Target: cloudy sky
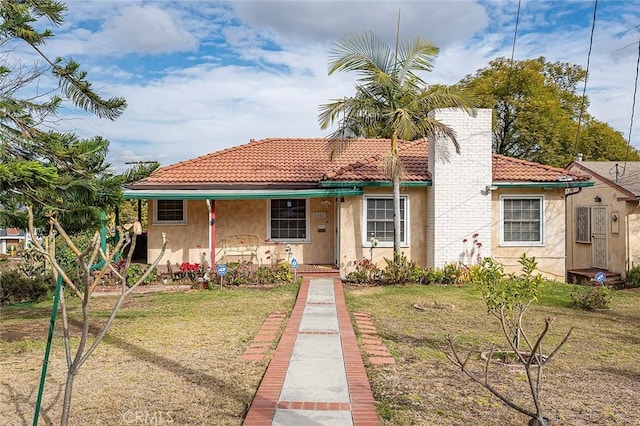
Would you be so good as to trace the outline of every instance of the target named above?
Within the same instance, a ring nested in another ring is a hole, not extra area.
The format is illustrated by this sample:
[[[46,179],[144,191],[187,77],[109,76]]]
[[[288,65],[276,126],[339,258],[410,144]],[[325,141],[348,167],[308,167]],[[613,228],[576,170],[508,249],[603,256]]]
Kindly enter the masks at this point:
[[[225,2],[203,1],[67,0],[66,21],[43,49],[51,56],[70,56],[79,61],[102,94],[124,96],[129,105],[123,116],[114,122],[89,117],[67,106],[62,112],[68,118],[59,123],[85,137],[101,135],[111,140],[110,161],[119,170],[126,161],[156,160],[165,165],[265,137],[319,137],[328,135],[317,126],[318,105],[353,93],[354,76],[346,73],[327,76],[327,53],[335,41],[351,34],[373,30],[393,44],[399,7],[401,11],[401,39],[422,36],[441,48],[434,70],[424,77],[427,82],[451,84],[487,65],[491,59],[511,56],[518,0],[384,1],[245,1]],[[627,139],[630,125],[640,30],[640,0],[599,0],[587,87],[591,114],[618,129]],[[514,59],[545,57],[551,61],[566,61],[586,67],[594,6],[594,1],[557,0],[553,1],[523,0]],[[632,131],[632,144],[640,148],[640,127]]]

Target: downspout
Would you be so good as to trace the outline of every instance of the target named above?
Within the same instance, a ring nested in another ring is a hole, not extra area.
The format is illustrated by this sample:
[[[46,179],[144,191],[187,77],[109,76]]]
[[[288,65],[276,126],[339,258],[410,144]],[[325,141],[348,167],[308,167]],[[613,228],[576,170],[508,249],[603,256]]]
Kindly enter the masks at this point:
[[[209,239],[210,261],[210,268],[214,269],[216,265],[215,258],[215,252],[216,248],[215,243],[215,200],[206,199],[206,202],[209,215]]]
[[[565,235],[566,237],[569,219],[568,205],[566,201],[570,196],[578,194],[582,191],[583,187],[578,187],[578,190],[575,192],[565,193]],[[565,282],[568,282],[568,268],[565,260]],[[566,238],[565,245],[565,258],[566,258],[567,249],[568,249],[570,242]],[[573,264],[574,250],[572,248],[571,253],[572,256],[571,261],[572,266]],[[573,242],[570,243],[573,244]]]

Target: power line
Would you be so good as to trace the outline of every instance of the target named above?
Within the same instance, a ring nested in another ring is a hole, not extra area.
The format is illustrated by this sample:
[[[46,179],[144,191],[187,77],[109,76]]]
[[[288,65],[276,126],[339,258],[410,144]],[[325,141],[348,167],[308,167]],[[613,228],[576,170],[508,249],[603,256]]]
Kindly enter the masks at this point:
[[[595,0],[594,5],[593,15],[590,38],[587,60],[585,77],[582,96],[581,104],[579,113],[574,146],[574,152],[578,151],[578,143],[581,124],[582,118],[584,111],[585,105],[586,91],[589,73],[590,61],[591,54],[592,50],[594,33],[597,13],[598,0]]]
[[[638,46],[638,55],[636,65],[636,72],[634,86],[634,90],[632,100],[632,104],[630,120],[630,124],[628,136],[627,147],[623,170],[620,176],[624,176],[629,155],[630,152],[631,138],[633,126],[636,100],[638,84],[638,79],[640,67],[640,40]]]
[[[510,66],[508,75],[507,86],[507,93],[510,93],[510,88],[512,75],[513,71],[515,50],[517,35],[519,23],[519,19],[521,7],[521,0],[519,0],[518,5],[516,19],[514,34],[512,45],[512,49],[510,61]]]

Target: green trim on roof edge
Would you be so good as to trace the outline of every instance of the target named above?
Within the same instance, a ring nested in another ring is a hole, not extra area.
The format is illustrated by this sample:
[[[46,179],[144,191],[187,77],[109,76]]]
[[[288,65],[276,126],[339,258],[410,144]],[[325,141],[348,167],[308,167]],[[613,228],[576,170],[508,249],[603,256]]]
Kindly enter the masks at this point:
[[[344,196],[353,196],[362,195],[365,191],[356,188],[350,189],[343,188],[325,189],[282,190],[191,190],[123,190],[124,199],[183,199],[202,200],[206,199],[223,200],[258,199],[283,198],[314,198]]]
[[[493,185],[499,188],[568,188],[587,187],[594,186],[595,182],[591,181],[578,182],[572,181],[565,182],[499,182],[494,182]]]
[[[320,186],[324,188],[351,188],[374,187],[391,187],[393,182],[387,181],[321,181]],[[401,186],[406,187],[425,187],[432,186],[432,181],[408,181],[403,183],[402,181]]]

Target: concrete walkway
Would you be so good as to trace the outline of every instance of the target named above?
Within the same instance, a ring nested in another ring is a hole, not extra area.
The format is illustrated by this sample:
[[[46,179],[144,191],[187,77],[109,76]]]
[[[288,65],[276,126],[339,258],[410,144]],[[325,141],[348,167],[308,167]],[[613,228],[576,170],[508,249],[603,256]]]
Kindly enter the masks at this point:
[[[294,309],[243,424],[247,426],[265,426],[269,425],[286,426],[367,426],[380,425],[371,390],[346,306],[341,281],[333,278],[304,278]]]

